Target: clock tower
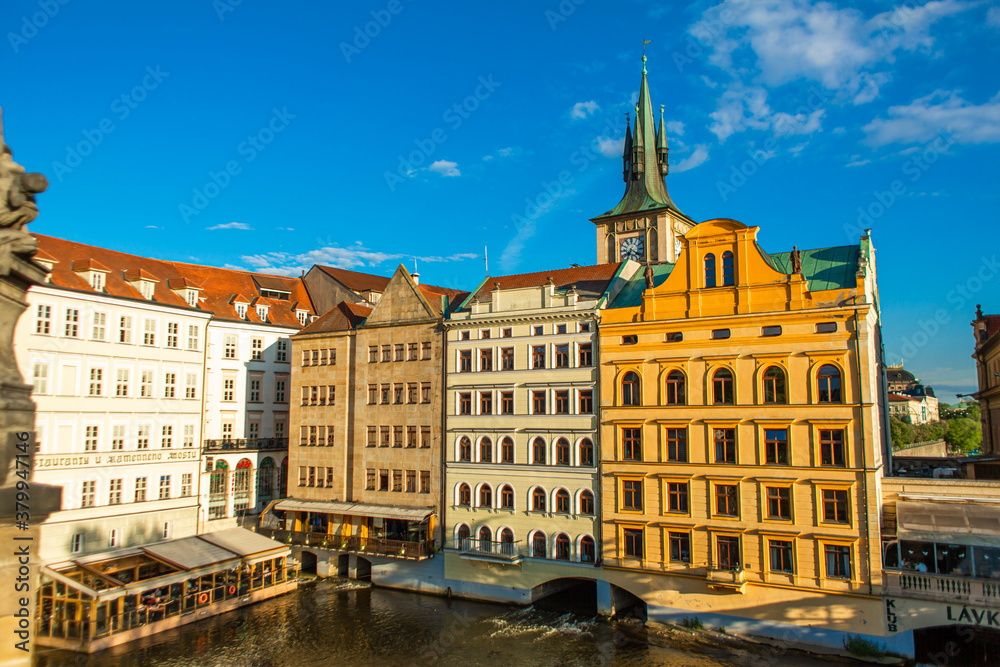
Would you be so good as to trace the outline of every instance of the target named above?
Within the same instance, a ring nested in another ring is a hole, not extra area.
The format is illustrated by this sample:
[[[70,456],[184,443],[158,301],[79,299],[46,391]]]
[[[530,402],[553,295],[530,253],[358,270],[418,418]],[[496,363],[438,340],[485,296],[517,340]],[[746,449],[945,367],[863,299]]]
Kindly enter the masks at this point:
[[[667,191],[664,178],[668,173],[668,147],[661,105],[658,127],[654,126],[653,113],[646,76],[646,57],[644,53],[639,99],[636,108],[634,127],[631,122],[627,125],[623,155],[623,178],[627,189],[616,207],[590,220],[596,225],[597,263],[608,263],[630,259],[645,263],[676,262],[680,247],[679,237],[696,224],[675,205]]]

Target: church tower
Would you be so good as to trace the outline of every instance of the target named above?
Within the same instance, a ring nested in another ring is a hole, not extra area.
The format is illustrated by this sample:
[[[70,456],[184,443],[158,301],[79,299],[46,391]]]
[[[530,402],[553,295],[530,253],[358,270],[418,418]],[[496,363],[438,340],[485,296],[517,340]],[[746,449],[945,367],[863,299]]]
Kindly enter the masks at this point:
[[[668,193],[664,179],[668,172],[668,147],[661,105],[658,127],[654,127],[653,113],[646,76],[646,57],[643,53],[642,77],[633,130],[631,122],[627,125],[623,155],[623,177],[627,189],[616,207],[590,220],[596,225],[597,264],[633,259],[645,263],[676,262],[680,244],[677,237],[682,235],[697,223],[678,209]]]

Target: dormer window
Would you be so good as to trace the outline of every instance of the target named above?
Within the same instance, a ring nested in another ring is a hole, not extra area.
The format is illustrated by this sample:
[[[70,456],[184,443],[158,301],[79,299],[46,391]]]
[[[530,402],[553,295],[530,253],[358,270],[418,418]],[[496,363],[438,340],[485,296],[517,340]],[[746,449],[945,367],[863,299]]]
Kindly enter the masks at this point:
[[[240,319],[246,319],[247,307],[248,304],[244,303],[236,303],[235,307],[237,315]]]
[[[265,305],[257,305],[256,310],[258,318],[263,322],[267,322],[268,310],[269,307]]]
[[[142,280],[139,284],[139,290],[144,299],[150,300],[153,298],[155,285],[152,281]]]
[[[308,315],[308,311],[304,310],[296,310],[296,316],[298,320],[301,325],[305,325],[307,320]]]
[[[105,281],[105,274],[98,272],[92,272],[90,281],[92,288],[96,291],[100,292],[104,291]]]
[[[185,291],[185,300],[187,304],[193,307],[196,307],[198,303],[198,299],[197,290],[189,289]]]
[[[74,272],[87,282],[94,291],[101,292],[105,292],[106,278],[106,274],[110,272],[108,269],[93,259],[76,260],[72,263],[71,267]]]

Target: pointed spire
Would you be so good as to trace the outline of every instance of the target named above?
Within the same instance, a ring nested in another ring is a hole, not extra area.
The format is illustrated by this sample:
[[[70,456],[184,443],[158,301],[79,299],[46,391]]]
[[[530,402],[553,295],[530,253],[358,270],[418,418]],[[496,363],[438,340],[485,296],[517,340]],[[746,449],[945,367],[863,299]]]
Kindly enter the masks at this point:
[[[626,115],[626,131],[623,154],[623,179],[627,184],[631,178],[632,170],[632,160],[633,144],[631,128],[631,122],[628,112]]]
[[[664,118],[663,117],[665,105],[661,105],[660,112],[660,116],[657,131],[656,148],[657,158],[659,166],[659,172],[662,177],[668,175],[668,148],[665,130]]]

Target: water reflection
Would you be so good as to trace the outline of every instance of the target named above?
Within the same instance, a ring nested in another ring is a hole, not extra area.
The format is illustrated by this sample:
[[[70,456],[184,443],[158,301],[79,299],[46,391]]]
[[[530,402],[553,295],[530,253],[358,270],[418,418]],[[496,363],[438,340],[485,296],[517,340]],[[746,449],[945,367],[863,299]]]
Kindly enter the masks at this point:
[[[305,583],[294,593],[90,656],[56,651],[38,651],[37,667],[166,666],[170,667],[223,666],[272,667],[298,665],[389,665],[393,666],[506,664],[513,665],[699,665],[765,665],[769,667],[830,664],[807,654],[770,647],[748,650],[737,645],[730,647],[679,633],[669,638],[637,625],[612,623],[574,613],[534,608],[515,608],[372,588],[366,584],[341,579]]]

